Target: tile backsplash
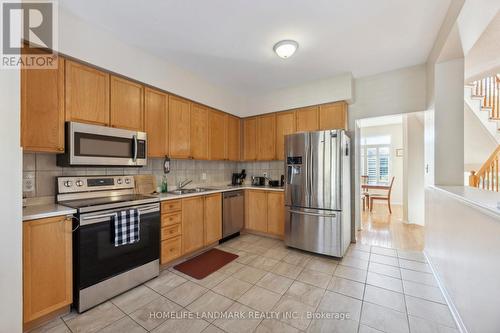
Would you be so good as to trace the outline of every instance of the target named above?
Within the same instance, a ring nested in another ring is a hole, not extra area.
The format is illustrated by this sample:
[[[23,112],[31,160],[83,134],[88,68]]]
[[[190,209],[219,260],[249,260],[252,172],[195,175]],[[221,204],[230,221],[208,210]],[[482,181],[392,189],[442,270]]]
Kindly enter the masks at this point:
[[[108,175],[154,174],[159,184],[163,175],[163,158],[149,158],[147,166],[136,168],[92,168],[60,167],[56,165],[56,155],[44,153],[23,153],[23,177],[32,179],[34,185],[34,191],[22,193],[27,198],[26,204],[34,204],[54,202],[56,193],[56,176]],[[230,184],[232,173],[246,169],[247,175],[247,180],[249,184],[251,176],[262,176],[265,172],[270,178],[279,180],[284,170],[284,165],[282,161],[257,162],[204,161],[192,160],[171,160],[171,170],[167,177],[168,187],[175,187],[179,180],[193,179],[192,185],[215,185]]]

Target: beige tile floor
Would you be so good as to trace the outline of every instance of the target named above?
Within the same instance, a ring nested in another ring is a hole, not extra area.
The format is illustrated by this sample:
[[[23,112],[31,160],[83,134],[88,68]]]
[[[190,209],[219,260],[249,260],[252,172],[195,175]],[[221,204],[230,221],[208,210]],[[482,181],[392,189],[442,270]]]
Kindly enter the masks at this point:
[[[162,271],[160,276],[80,315],[73,312],[55,320],[34,332],[117,332],[121,333],[138,332],[260,332],[413,332],[458,332],[450,312],[422,253],[357,244],[352,245],[342,261],[289,248],[278,240],[247,234],[225,243],[219,248],[240,255],[236,260],[202,280],[196,280],[171,268]],[[205,316],[206,312],[233,314],[230,318],[212,318]],[[262,313],[283,313],[289,316],[261,318]],[[333,314],[345,317],[342,319],[324,317]],[[246,317],[239,320],[236,315]]]

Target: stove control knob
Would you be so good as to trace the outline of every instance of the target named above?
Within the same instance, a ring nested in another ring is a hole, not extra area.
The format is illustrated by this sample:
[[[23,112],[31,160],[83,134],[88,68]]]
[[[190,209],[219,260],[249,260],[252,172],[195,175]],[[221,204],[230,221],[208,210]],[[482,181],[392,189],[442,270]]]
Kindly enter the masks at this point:
[[[77,180],[76,183],[77,186],[80,187],[84,185],[83,181],[81,180]]]
[[[63,183],[65,187],[71,187],[73,185],[72,181],[67,180],[69,181],[64,181],[64,183]]]
[[[126,184],[130,184],[131,180],[130,182],[130,178],[125,178],[125,182]]]
[[[122,178],[118,178],[117,180],[117,184],[120,185],[121,185],[123,181],[122,182]]]

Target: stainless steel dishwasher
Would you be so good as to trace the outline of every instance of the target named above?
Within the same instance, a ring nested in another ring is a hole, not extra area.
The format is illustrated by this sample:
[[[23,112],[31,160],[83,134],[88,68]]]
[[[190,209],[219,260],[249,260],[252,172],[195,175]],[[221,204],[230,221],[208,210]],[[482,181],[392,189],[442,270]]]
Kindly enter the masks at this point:
[[[223,238],[230,236],[239,232],[243,228],[244,224],[244,190],[236,190],[223,193]]]

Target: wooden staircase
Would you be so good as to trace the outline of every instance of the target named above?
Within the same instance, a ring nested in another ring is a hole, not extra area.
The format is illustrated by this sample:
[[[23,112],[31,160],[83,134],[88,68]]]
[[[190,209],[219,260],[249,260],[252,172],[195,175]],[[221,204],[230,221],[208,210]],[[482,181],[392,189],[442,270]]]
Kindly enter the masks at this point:
[[[500,74],[495,75],[472,82],[473,97],[481,99],[482,110],[489,113],[490,120],[500,121]],[[486,190],[494,191],[498,192],[500,179],[499,174],[500,144],[483,164],[478,171],[471,171],[469,178],[469,186],[480,188]]]

